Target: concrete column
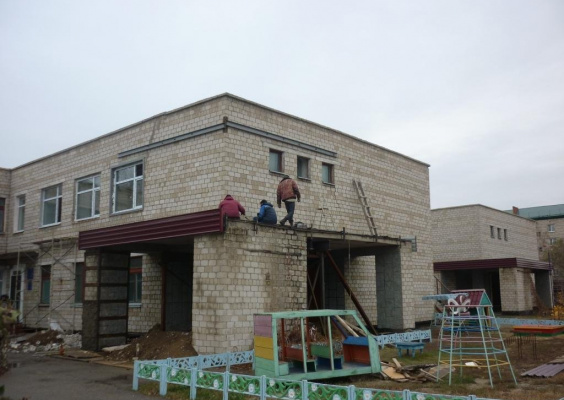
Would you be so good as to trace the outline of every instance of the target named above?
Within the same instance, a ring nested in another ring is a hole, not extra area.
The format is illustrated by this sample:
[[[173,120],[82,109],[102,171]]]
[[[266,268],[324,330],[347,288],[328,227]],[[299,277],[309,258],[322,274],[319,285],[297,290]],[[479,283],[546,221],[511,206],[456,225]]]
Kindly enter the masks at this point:
[[[128,287],[129,261],[129,253],[108,253],[97,250],[85,252],[85,297],[82,310],[83,332],[82,347],[86,350],[98,350],[104,347],[125,344],[127,335],[128,301],[127,295]]]
[[[554,306],[553,301],[554,303],[553,294],[553,289],[551,271],[534,271],[535,278],[536,290],[539,297],[545,306],[551,308]]]
[[[405,272],[402,270],[407,267],[402,265],[401,247],[381,247],[376,256],[376,282],[378,326],[379,329],[401,330],[403,329],[414,328],[415,323],[414,314],[414,305],[412,300],[413,282],[402,279]]]

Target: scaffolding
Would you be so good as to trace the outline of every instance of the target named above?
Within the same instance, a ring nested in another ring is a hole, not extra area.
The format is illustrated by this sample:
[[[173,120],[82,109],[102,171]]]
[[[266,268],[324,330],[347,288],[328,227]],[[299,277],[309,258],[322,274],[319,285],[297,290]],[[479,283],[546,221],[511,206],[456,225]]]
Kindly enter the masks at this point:
[[[438,364],[448,366],[449,372],[449,386],[452,382],[453,367],[458,367],[461,375],[464,368],[487,368],[490,386],[493,387],[492,369],[496,369],[501,381],[502,377],[501,367],[508,367],[514,382],[517,383],[501,333],[493,311],[493,307],[484,290],[468,290],[469,296],[459,293],[456,298],[449,299],[443,310],[442,321],[439,339],[440,346]]]

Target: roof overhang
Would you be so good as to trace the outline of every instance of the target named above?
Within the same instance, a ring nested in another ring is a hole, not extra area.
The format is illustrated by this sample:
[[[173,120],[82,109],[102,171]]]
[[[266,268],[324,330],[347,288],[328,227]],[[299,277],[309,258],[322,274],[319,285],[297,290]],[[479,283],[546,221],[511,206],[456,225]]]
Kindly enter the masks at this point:
[[[467,260],[461,261],[434,262],[434,270],[439,271],[472,270],[479,269],[518,268],[544,270],[551,270],[553,269],[550,263],[541,261],[519,258],[501,258],[499,259]]]
[[[122,248],[132,244],[145,243],[160,243],[164,244],[179,243],[178,239],[204,234],[224,232],[223,218],[220,209],[210,210],[175,216],[144,221],[79,232],[79,250],[92,249],[96,248],[121,246]]]

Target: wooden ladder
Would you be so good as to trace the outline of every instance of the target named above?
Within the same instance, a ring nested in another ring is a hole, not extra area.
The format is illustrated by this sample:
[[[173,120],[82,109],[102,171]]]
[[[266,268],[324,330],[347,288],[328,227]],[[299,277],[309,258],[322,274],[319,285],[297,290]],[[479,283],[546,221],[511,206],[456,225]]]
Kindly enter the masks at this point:
[[[367,221],[368,225],[370,231],[373,236],[377,236],[377,230],[374,222],[374,218],[371,214],[370,206],[368,204],[367,197],[364,192],[362,185],[362,183],[358,180],[353,179],[353,184],[355,188],[360,202],[363,210],[364,215]]]

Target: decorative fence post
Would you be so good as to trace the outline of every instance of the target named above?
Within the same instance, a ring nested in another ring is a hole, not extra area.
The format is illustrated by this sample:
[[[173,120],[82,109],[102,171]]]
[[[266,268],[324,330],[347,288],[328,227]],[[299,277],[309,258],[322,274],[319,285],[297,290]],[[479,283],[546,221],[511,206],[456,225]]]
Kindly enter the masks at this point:
[[[474,395],[469,395],[468,400],[477,400],[477,397]]]
[[[140,362],[137,360],[134,361],[133,380],[132,385],[132,389],[136,391],[138,390],[139,382],[139,372]]]
[[[308,400],[309,395],[308,392],[308,381],[306,380],[302,380],[301,384],[302,388],[302,394],[301,399],[304,400]]]
[[[348,400],[355,400],[356,395],[355,394],[355,386],[353,385],[349,385],[348,390]]]
[[[229,376],[230,374],[227,370],[223,375],[223,400],[228,400],[229,388]]]
[[[165,362],[165,364],[161,364],[159,367],[160,371],[160,377],[159,393],[161,396],[165,396],[167,392],[167,374],[168,366]]]
[[[259,384],[260,388],[260,400],[266,400],[267,394],[267,379],[265,375],[262,375],[260,378]]]
[[[406,388],[403,392],[403,400],[411,400],[411,392],[407,389]]]
[[[194,400],[196,399],[197,385],[196,387],[197,381],[198,368],[196,367],[195,367],[191,369],[191,373],[190,392],[190,398]],[[200,360],[201,359],[198,359],[198,364]]]

